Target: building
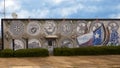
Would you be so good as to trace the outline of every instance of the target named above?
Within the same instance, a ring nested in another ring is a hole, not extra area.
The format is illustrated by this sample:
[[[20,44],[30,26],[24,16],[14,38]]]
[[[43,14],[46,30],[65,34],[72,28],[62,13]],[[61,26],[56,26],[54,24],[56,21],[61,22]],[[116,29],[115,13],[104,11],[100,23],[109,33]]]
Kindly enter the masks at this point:
[[[119,39],[120,27],[119,29],[120,23],[120,19],[84,19],[2,19],[2,44],[1,49],[4,49],[9,48],[14,50],[30,48],[49,48],[49,46],[52,46],[53,48],[60,47],[67,47],[71,48],[78,47],[87,46],[91,46],[116,45],[116,46],[119,45],[120,40]]]

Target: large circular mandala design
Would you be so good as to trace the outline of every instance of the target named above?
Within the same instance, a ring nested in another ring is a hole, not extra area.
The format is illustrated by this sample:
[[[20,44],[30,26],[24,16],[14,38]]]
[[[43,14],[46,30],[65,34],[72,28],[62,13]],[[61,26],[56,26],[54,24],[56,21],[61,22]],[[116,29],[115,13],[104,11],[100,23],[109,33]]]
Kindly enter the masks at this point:
[[[56,33],[57,27],[54,21],[46,21],[44,25],[44,31],[46,35],[51,35]]]
[[[34,36],[39,34],[40,32],[40,24],[37,23],[39,22],[30,22],[27,26],[27,32],[29,35],[33,35]]]
[[[108,29],[110,30],[115,29],[113,30],[118,30],[119,26],[117,23],[118,22],[116,22],[112,21],[114,22],[109,22],[108,25]]]
[[[72,40],[68,38],[63,38],[65,39],[61,39],[59,43],[60,45],[60,47],[66,47],[73,48],[74,46],[73,41]]]
[[[72,31],[73,27],[71,22],[69,21],[64,21],[66,22],[62,22],[60,26],[61,34],[66,36],[72,33]]]
[[[78,21],[77,23],[76,32],[77,30],[77,35],[80,35],[85,34],[87,27],[85,22],[82,22]]]
[[[28,48],[40,48],[41,46],[41,44],[39,40],[36,39],[32,39],[28,41]]]
[[[24,49],[24,44],[22,40],[16,39],[14,41],[14,49],[16,50],[20,49]]]
[[[12,21],[12,23],[10,25],[10,31],[12,34],[13,35],[22,35],[24,32],[24,26],[23,22],[19,21]]]

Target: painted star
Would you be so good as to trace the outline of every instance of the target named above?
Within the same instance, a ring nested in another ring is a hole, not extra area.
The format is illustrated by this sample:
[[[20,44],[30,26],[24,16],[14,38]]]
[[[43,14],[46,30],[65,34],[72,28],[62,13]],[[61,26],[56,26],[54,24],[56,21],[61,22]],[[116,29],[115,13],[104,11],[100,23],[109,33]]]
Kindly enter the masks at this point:
[[[99,34],[97,32],[95,35],[95,38],[99,38]]]

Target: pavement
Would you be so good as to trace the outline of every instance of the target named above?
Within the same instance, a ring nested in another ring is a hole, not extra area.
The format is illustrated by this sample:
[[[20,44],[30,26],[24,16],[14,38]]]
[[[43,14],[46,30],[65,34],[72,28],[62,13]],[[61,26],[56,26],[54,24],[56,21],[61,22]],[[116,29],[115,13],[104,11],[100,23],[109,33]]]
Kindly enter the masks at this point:
[[[0,68],[120,68],[120,55],[103,55],[101,56],[57,56],[41,57],[35,57],[19,58],[0,58]]]

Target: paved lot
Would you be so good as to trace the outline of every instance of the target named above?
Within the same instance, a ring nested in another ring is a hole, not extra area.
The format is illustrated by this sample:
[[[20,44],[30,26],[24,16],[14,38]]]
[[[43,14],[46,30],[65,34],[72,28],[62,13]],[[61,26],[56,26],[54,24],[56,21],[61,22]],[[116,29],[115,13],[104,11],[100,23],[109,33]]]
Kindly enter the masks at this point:
[[[79,56],[67,57],[59,56],[55,57],[57,56],[53,56],[42,58],[44,57],[40,58],[42,57],[27,58],[0,58],[0,68],[120,68],[120,55],[107,55],[103,56]]]

